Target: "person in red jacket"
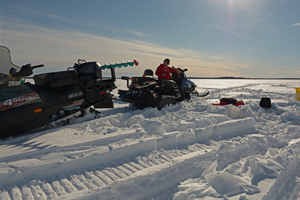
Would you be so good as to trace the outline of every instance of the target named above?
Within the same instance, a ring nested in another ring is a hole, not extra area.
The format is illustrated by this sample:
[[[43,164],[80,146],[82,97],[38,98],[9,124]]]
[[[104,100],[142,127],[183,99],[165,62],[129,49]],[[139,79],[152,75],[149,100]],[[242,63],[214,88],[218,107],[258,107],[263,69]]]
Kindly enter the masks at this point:
[[[170,73],[174,73],[175,72],[180,73],[178,69],[169,67],[168,65],[170,64],[170,61],[167,57],[163,62],[163,63],[158,66],[155,73],[158,77],[158,79],[162,79],[169,80],[171,77]]]

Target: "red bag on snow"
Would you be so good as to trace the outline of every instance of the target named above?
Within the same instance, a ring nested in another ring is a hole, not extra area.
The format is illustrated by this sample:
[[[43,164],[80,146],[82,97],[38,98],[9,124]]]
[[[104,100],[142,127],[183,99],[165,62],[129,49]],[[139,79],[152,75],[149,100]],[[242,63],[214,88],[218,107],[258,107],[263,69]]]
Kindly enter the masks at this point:
[[[236,106],[238,107],[240,105],[245,105],[243,101],[242,100],[238,101],[236,99],[232,98],[222,98],[221,100],[220,98],[220,103],[215,103],[211,105],[213,105],[222,106],[231,104]]]

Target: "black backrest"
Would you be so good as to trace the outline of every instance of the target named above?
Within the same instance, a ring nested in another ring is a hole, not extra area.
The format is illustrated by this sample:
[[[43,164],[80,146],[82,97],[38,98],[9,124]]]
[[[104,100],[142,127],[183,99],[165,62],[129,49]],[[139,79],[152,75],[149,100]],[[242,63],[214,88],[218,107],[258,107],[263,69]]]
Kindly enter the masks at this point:
[[[102,79],[102,74],[101,65],[99,63],[95,62],[86,62],[88,63],[84,63],[77,65],[75,65],[74,68],[76,69],[77,73],[78,76],[85,75],[92,75],[96,78],[98,78]]]
[[[144,75],[149,76],[153,76],[153,71],[151,69],[147,69],[144,71]]]

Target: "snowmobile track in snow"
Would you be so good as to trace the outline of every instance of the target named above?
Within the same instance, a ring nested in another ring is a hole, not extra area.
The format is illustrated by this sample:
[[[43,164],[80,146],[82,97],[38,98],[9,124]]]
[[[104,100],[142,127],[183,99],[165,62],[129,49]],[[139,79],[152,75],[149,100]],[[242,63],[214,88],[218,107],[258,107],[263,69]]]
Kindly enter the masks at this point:
[[[135,191],[129,199],[138,199],[157,194],[162,191],[171,187],[175,187],[180,181],[184,181],[188,178],[199,177],[204,170],[209,166],[199,164],[203,161],[207,161],[211,162],[216,160],[224,167],[240,159],[240,151],[244,151],[244,157],[259,153],[263,149],[267,147],[257,142],[249,140],[246,145],[239,145],[235,147],[229,147],[222,149],[214,145],[210,146],[204,145],[197,143],[192,145],[185,149],[179,150],[163,150],[159,151],[155,150],[150,153],[147,157],[140,157],[137,159],[128,161],[123,164],[110,167],[106,167],[102,169],[97,169],[78,174],[73,174],[69,176],[49,182],[36,181],[28,183],[18,187],[14,187],[9,191],[2,191],[0,194],[0,200],[31,200],[54,199],[76,199],[80,197],[88,197],[90,190],[93,190],[93,194],[90,198],[98,199],[100,195],[102,199],[122,199],[122,193],[131,191]],[[124,182],[127,182],[127,187],[123,188]],[[230,151],[231,156],[224,156]],[[151,188],[155,181],[156,187]]]

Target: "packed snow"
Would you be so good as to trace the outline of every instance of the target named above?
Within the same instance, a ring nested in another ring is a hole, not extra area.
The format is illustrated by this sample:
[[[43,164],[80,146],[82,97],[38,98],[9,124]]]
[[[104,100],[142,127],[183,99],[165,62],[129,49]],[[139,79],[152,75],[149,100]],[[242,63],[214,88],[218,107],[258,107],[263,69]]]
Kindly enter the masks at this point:
[[[45,131],[43,127],[18,136],[4,139],[0,142],[0,200],[70,199],[133,200],[137,199],[154,200],[213,200],[217,199],[246,200],[262,199],[267,200],[300,199],[300,164],[299,160],[300,146],[300,102],[296,100],[295,88],[300,87],[300,80],[202,79],[194,79],[200,94],[209,88],[210,94],[205,97],[192,97],[191,101],[185,101],[165,107],[160,111],[155,108],[146,108],[141,111],[126,103],[115,101],[115,109],[99,109],[100,115],[89,113],[81,118],[73,118]],[[220,106],[211,105],[226,97],[243,100],[245,104],[237,107],[232,105]],[[270,109],[260,108],[259,103],[262,97],[269,97],[273,103]],[[125,81],[117,79],[118,89],[126,89]],[[117,96],[117,90],[112,92]]]

